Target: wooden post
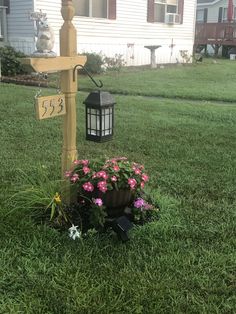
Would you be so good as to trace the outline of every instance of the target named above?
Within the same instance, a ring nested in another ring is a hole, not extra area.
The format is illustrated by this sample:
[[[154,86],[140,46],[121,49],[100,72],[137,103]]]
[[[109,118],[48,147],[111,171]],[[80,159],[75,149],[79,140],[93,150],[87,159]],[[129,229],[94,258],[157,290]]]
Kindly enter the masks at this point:
[[[73,70],[66,71],[61,71],[61,89],[65,96],[65,101],[66,105],[67,113],[64,117],[63,128],[63,137],[62,160],[62,165],[61,169],[62,173],[62,179],[64,176],[66,171],[70,170],[73,162],[78,157],[76,146],[76,104],[77,82],[77,76],[75,76],[75,80],[73,82]],[[62,0],[62,4],[61,13],[64,20],[64,23],[61,28],[60,33],[60,55],[63,56],[72,57],[77,55],[77,33],[75,28],[71,21],[72,21],[75,11],[71,0]],[[65,195],[67,202],[71,202],[72,195],[71,194],[70,188],[66,188]]]
[[[30,66],[37,72],[46,72],[61,71],[61,90],[65,97],[65,103],[66,111],[63,122],[63,138],[61,174],[63,180],[66,171],[70,170],[73,165],[73,161],[77,159],[76,138],[76,104],[77,82],[77,76],[74,77],[73,72],[75,66],[79,64],[84,65],[86,61],[86,57],[77,55],[77,37],[76,30],[72,22],[74,15],[74,8],[72,4],[72,0],[62,0],[62,5],[61,12],[64,22],[60,31],[60,57],[50,58],[27,58],[21,59],[22,63]],[[63,197],[66,203],[70,203],[73,202],[73,192],[71,191],[69,182],[65,181]],[[56,100],[55,95],[46,99],[51,99]],[[52,117],[56,115],[51,112],[48,117]],[[39,101],[39,106],[44,101]],[[47,112],[45,111],[43,115]]]

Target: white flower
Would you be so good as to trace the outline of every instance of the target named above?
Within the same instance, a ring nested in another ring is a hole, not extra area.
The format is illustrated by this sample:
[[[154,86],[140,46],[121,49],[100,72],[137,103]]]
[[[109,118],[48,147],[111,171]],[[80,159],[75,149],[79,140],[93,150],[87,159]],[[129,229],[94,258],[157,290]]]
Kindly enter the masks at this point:
[[[69,230],[69,237],[73,239],[74,241],[76,238],[80,238],[81,237],[81,233],[78,229],[77,231],[78,226],[74,226],[72,223],[72,227],[71,227],[67,230]]]

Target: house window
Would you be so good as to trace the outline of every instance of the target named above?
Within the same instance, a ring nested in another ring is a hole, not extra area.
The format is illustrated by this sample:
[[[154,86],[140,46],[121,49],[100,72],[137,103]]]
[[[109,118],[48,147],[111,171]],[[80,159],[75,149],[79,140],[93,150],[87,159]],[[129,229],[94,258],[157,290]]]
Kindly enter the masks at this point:
[[[108,0],[73,0],[73,2],[75,9],[75,15],[77,16],[81,16],[99,18],[109,18],[108,13]]]
[[[166,18],[166,14],[171,13],[176,14],[178,11],[178,0],[155,0],[154,5],[154,22],[166,23],[165,22]]]
[[[227,7],[219,7],[218,16],[218,21],[219,23],[223,22],[227,22],[228,20],[227,13],[227,9],[228,11]]]
[[[184,8],[184,0],[147,0],[147,22],[152,23],[158,22],[159,23],[164,23],[173,24],[178,23],[182,24],[183,22]]]
[[[196,15],[196,22],[199,23],[205,23],[207,22],[208,10],[206,7],[205,9],[201,9],[197,10]]]
[[[223,17],[223,22],[227,22],[228,20],[227,15],[227,11],[228,9],[227,8],[223,8],[223,14],[222,19]]]
[[[199,22],[203,22],[204,20],[204,10],[197,10],[196,17],[196,21]]]
[[[6,12],[8,15],[10,12],[10,0],[0,0],[0,6],[4,6],[7,7]]]

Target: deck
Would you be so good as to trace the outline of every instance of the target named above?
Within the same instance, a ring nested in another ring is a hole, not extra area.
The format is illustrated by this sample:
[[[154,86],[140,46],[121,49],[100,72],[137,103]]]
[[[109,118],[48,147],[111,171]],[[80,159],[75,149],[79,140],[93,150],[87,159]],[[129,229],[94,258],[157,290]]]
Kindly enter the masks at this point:
[[[236,23],[197,23],[196,25],[195,36],[195,46],[202,45],[212,44],[212,45],[216,44],[228,46],[236,46]]]

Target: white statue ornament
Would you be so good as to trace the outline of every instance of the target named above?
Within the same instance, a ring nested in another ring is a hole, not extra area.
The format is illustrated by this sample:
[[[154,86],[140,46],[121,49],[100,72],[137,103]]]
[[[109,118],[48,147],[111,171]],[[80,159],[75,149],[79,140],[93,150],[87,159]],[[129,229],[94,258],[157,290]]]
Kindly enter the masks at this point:
[[[56,53],[52,51],[54,44],[55,40],[54,33],[52,28],[49,24],[45,13],[44,13],[40,12],[34,12],[30,14],[30,18],[35,21],[36,21],[36,35],[37,39],[36,44],[36,48],[37,50],[31,55],[34,57],[56,57]]]

